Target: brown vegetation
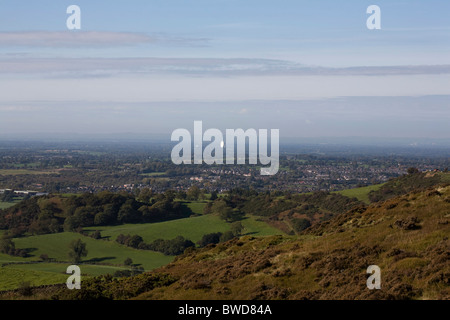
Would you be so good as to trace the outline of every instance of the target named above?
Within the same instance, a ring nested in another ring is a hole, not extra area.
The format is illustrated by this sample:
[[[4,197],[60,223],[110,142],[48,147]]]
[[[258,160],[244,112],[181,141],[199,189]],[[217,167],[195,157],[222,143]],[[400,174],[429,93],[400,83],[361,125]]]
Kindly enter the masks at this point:
[[[450,195],[450,188],[433,189],[392,199],[385,204],[356,209],[314,226],[304,232],[299,240],[279,236],[262,238],[245,237],[202,249],[190,251],[159,271],[169,274],[179,280],[167,287],[157,288],[140,295],[140,299],[450,299],[450,266],[448,262],[450,254],[449,225],[441,222],[447,220],[450,207],[441,195]],[[381,267],[382,290],[370,290],[366,287],[367,267],[373,264]]]

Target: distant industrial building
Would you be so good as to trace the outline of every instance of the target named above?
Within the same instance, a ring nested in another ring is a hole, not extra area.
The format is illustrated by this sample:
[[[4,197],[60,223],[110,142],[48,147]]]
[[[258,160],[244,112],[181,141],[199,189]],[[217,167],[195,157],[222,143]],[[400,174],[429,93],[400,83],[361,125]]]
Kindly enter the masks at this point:
[[[34,196],[39,196],[48,195],[48,193],[41,192],[28,190],[20,190],[4,189],[0,189],[0,194],[3,194],[8,191],[13,191],[15,195],[22,196],[27,196],[25,195]]]

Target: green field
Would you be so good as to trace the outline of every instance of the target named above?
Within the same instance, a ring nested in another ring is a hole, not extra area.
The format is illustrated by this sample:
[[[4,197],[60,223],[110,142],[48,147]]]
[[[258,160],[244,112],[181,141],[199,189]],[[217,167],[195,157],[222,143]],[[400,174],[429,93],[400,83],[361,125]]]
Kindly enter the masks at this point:
[[[0,255],[0,290],[6,290],[17,288],[20,283],[24,281],[28,281],[33,285],[37,285],[62,283],[66,280],[68,276],[64,274],[67,267],[72,264],[68,258],[68,246],[71,241],[75,239],[81,238],[87,245],[88,254],[79,265],[83,276],[94,276],[108,273],[112,274],[116,271],[126,269],[123,263],[126,258],[131,258],[134,264],[142,267],[147,271],[154,269],[167,264],[173,260],[174,256],[166,256],[158,252],[138,250],[118,244],[114,241],[97,240],[74,233],[65,232],[65,233],[42,235],[14,239],[17,248],[28,249],[31,256],[26,258],[15,257],[3,254]],[[44,262],[27,264],[23,264],[23,262],[39,262],[41,254],[46,254],[51,258],[60,262],[50,263]]]
[[[446,173],[439,173],[440,177],[441,177],[441,181],[445,183],[450,183],[450,174],[445,172]]]
[[[179,235],[196,242],[201,239],[203,235],[215,232],[224,232],[230,230],[230,224],[225,222],[215,215],[204,215],[200,216],[164,222],[147,224],[130,224],[108,227],[96,227],[84,228],[88,231],[100,230],[103,237],[108,237],[112,240],[115,240],[119,234],[128,234],[132,235],[137,234],[141,236],[146,243],[151,242],[157,239],[172,239]],[[258,221],[253,217],[247,217],[241,221],[245,228],[244,233],[259,236],[273,235],[282,233],[277,229],[271,227],[264,222]]]
[[[59,195],[61,195],[61,197],[66,198],[72,197],[73,196],[77,197],[81,195],[78,193],[63,193]]]
[[[42,163],[38,162],[32,162],[34,163],[20,164],[14,164],[13,167],[16,168],[24,168],[37,167]]]
[[[55,171],[45,171],[39,170],[41,171],[36,170],[18,169],[0,169],[0,175],[34,175],[47,174],[51,174],[58,173]]]
[[[22,201],[23,199],[23,197],[15,196],[13,200],[14,201],[8,202],[4,202],[0,201],[0,209],[6,209],[13,206],[18,203]]]
[[[64,232],[64,233],[41,235],[14,239],[17,248],[25,249],[29,249],[32,256],[27,258],[21,258],[17,261],[38,261],[41,254],[46,254],[50,257],[58,261],[68,261],[68,249],[69,243],[73,240],[81,238],[87,245],[88,255],[83,260],[83,262],[93,264],[97,263],[113,265],[122,265],[124,260],[129,256],[135,264],[139,264],[147,270],[150,270],[166,264],[172,261],[173,257],[166,256],[158,252],[138,250],[118,244],[114,241],[101,240],[97,240],[75,233]],[[11,256],[0,255],[0,263],[6,259],[11,260]]]
[[[2,269],[27,270],[32,270],[36,272],[50,272],[60,274],[65,274],[67,267],[72,264],[62,263],[51,263],[39,262],[41,263],[29,264],[17,264],[7,265]],[[109,273],[113,273],[118,270],[123,270],[128,269],[124,266],[102,265],[93,265],[81,263],[77,265],[80,267],[82,275],[89,276],[95,276]]]
[[[19,202],[0,202],[0,209],[6,209],[13,206],[17,203]]]
[[[86,243],[88,254],[79,265],[84,276],[94,276],[108,273],[112,274],[116,271],[126,269],[123,263],[126,258],[131,258],[134,265],[141,266],[148,271],[170,263],[175,258],[158,252],[139,250],[124,246],[114,242],[118,234],[137,234],[143,237],[145,242],[150,242],[158,238],[167,239],[172,239],[179,235],[183,236],[195,242],[201,239],[204,234],[215,232],[224,232],[230,230],[230,224],[223,221],[216,215],[203,215],[194,217],[158,223],[140,224],[132,224],[108,227],[97,227],[85,228],[86,231],[100,230],[103,238],[101,241],[76,233],[67,232],[55,234],[32,236],[14,239],[16,248],[27,249],[31,256],[26,258],[14,257],[0,253],[0,290],[9,290],[19,287],[22,282],[29,282],[33,285],[64,283],[68,276],[65,271],[72,263],[68,261],[68,246],[71,241],[79,238]],[[272,227],[261,221],[257,221],[255,217],[246,217],[241,221],[245,228],[242,233],[258,236],[281,234],[279,230]],[[194,212],[202,210],[205,203],[199,202],[193,202],[191,208]],[[40,262],[40,254],[46,254],[57,262]],[[25,264],[22,262],[34,262]]]
[[[42,271],[37,271],[26,269],[18,269],[7,267],[8,268],[2,267],[0,270],[0,290],[12,290],[20,287],[23,282],[29,282],[31,286],[47,285],[52,284],[64,283],[67,279],[69,275],[65,275],[61,273],[48,272]]]
[[[142,176],[154,177],[161,176],[166,174],[166,172],[153,172],[149,173],[145,173],[139,174]]]
[[[383,184],[377,184],[379,185],[374,185],[365,187],[350,189],[335,192],[340,194],[351,198],[354,197],[361,201],[365,202],[366,204],[370,204],[369,196],[368,196],[371,191],[375,191],[381,188]]]
[[[66,273],[67,267],[71,264],[67,263],[36,263],[34,264],[11,264],[0,268],[0,290],[9,290],[17,288],[24,282],[29,282],[31,286],[47,285],[54,284],[64,283],[70,275]],[[127,269],[123,267],[111,266],[93,265],[79,264],[82,276],[95,276],[108,273],[113,274],[115,271]]]
[[[203,214],[204,207],[206,206],[206,202],[185,202],[186,206],[195,214]]]

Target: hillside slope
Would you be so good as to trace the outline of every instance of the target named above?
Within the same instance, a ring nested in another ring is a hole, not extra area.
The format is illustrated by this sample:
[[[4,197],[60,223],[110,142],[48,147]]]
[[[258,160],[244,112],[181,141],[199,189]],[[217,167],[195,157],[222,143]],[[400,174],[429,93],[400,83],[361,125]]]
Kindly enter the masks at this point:
[[[299,239],[293,240],[281,237],[254,238],[248,237],[184,255],[171,264],[157,271],[169,274],[179,280],[169,287],[156,289],[143,294],[138,298],[147,299],[408,299],[449,299],[450,256],[450,186],[407,195],[338,216],[331,220],[312,227]],[[366,288],[367,267],[374,264],[381,268],[382,290],[370,290]]]
[[[362,206],[304,231],[300,237],[286,237],[282,236],[256,237],[247,236],[217,245],[188,251],[168,265],[157,270],[146,277],[167,277],[172,280],[160,286],[143,287],[145,283],[137,284],[133,278],[120,280],[124,283],[138,286],[130,298],[143,299],[358,299],[450,299],[450,239],[450,186],[432,188],[419,192],[414,192],[366,207]],[[381,290],[370,290],[366,287],[367,269],[371,265],[378,265],[381,269]],[[90,296],[88,292],[98,292],[98,284],[85,282],[81,292],[73,293],[63,290],[55,297],[70,299]],[[117,283],[113,280],[103,279],[101,283],[102,293],[114,292]]]

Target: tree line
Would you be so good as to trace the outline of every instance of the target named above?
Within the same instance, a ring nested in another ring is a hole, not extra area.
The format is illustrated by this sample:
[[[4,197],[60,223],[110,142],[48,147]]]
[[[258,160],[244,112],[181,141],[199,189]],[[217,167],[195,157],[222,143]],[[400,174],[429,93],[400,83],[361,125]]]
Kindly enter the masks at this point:
[[[196,244],[190,240],[185,238],[181,235],[169,240],[161,239],[157,239],[150,243],[145,243],[142,237],[138,235],[131,235],[119,234],[116,239],[116,242],[123,245],[137,249],[144,250],[150,250],[160,252],[166,255],[179,255],[185,252],[186,249],[197,246]],[[219,232],[206,234],[196,243],[200,247],[204,247],[210,244],[215,244],[228,241],[236,237],[240,236],[244,228],[241,222],[236,222],[230,225],[230,230],[223,233]]]
[[[169,194],[157,194],[147,201],[143,201],[132,194],[124,193],[101,192],[97,194],[83,194],[79,196],[72,196],[67,198],[57,195],[53,196],[33,197],[5,210],[0,211],[0,229],[7,230],[10,235],[17,237],[25,233],[36,234],[42,234],[55,233],[63,231],[80,231],[83,227],[96,226],[116,225],[128,223],[145,223],[165,221],[189,216],[192,212],[184,205]]]

